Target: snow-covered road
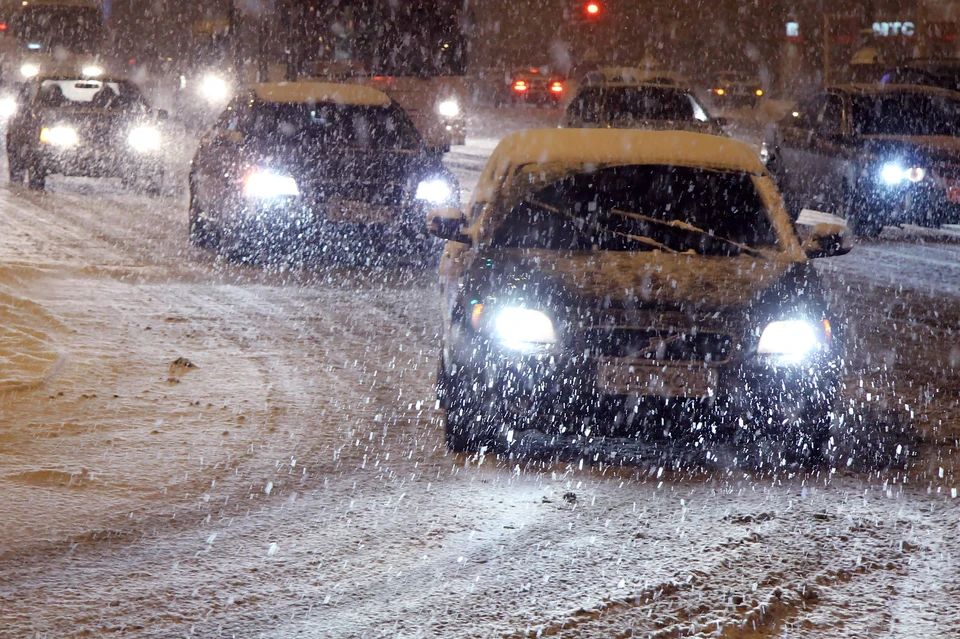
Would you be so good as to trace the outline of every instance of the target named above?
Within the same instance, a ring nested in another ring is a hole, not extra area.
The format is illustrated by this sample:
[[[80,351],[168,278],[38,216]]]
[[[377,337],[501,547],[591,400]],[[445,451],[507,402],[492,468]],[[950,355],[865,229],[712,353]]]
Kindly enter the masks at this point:
[[[720,468],[677,469],[669,457],[640,466],[610,467],[586,459],[548,464],[447,454],[433,396],[439,305],[433,273],[409,268],[351,268],[319,262],[270,269],[229,264],[188,246],[183,195],[150,200],[99,183],[57,182],[50,194],[0,187],[0,547],[0,636],[455,637],[687,637],[954,637],[960,632],[957,444],[960,390],[960,246],[948,235],[896,230],[820,267],[849,330],[848,419],[834,467],[808,474]],[[478,116],[493,133],[447,155],[468,194],[495,136],[539,116],[526,111]]]

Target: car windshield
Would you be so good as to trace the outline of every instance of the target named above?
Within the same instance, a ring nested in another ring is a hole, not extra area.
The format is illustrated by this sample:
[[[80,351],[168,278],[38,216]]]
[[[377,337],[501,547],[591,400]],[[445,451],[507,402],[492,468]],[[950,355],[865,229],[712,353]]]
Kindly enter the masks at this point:
[[[417,149],[421,143],[417,130],[403,110],[392,105],[384,106],[366,106],[325,103],[275,103],[259,102],[253,107],[245,127],[257,138],[268,144],[275,142],[314,145],[321,144],[376,149]]]
[[[888,94],[878,95],[856,96],[852,99],[853,119],[857,132],[863,135],[931,136],[957,136],[960,131],[960,101],[944,95],[913,92],[897,92]]]
[[[88,108],[114,110],[144,110],[149,106],[139,89],[133,84],[123,81],[106,81],[83,79],[47,79],[40,82],[35,102],[37,106],[49,108]]]
[[[659,86],[625,86],[623,87],[591,87],[580,92],[573,100],[568,108],[569,113],[588,122],[597,122],[602,120],[619,121],[652,120],[685,121],[707,121],[705,110],[685,91]]]
[[[732,256],[762,248],[776,248],[778,238],[750,175],[740,172],[730,172],[664,165],[634,165],[611,167],[589,172],[578,172],[545,184],[537,168],[521,171],[515,179],[518,198],[494,233],[492,245],[496,247],[584,251],[642,251],[656,249],[712,255]]]

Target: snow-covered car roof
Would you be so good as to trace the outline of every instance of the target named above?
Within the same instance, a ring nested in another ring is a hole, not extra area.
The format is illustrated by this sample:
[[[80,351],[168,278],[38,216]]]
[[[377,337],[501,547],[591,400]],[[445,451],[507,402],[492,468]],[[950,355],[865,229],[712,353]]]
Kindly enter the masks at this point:
[[[338,104],[364,106],[386,106],[391,104],[391,98],[379,90],[364,85],[306,81],[293,82],[253,84],[252,89],[258,99],[266,102],[283,103],[311,103],[326,102]]]
[[[765,173],[765,168],[755,150],[745,143],[725,137],[682,131],[659,131],[624,129],[536,129],[517,132],[504,138],[495,149],[487,165],[488,170],[495,166],[498,174],[505,167],[526,164],[547,163],[574,167],[587,165],[608,166],[634,164],[664,164],[738,171],[760,174]]]

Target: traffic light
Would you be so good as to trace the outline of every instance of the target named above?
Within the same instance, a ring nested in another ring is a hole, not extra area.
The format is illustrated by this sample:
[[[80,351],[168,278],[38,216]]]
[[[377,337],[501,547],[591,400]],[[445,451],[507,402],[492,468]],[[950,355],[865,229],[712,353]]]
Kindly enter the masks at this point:
[[[599,16],[601,12],[601,3],[591,0],[584,5],[584,10],[588,18],[595,18]]]

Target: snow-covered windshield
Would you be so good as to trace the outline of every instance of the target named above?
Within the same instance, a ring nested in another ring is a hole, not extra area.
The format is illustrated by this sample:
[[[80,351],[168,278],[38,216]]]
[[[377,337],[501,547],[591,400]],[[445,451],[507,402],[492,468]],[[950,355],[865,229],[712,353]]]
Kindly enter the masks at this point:
[[[866,135],[923,136],[957,136],[960,132],[960,100],[940,94],[936,94],[902,91],[878,95],[856,96],[852,97],[852,108],[854,127],[859,134]]]
[[[251,107],[246,119],[240,126],[255,139],[267,144],[273,143],[356,147],[376,149],[416,149],[421,143],[417,131],[403,110],[392,105],[382,106],[345,105],[328,103],[283,103],[257,102]]]
[[[60,48],[77,53],[92,53],[99,50],[103,37],[103,27],[101,11],[93,7],[71,6],[62,6],[43,4],[32,6],[25,2],[24,7],[14,23],[14,32],[21,46],[29,50],[37,51],[54,50]]]
[[[595,171],[578,172],[544,184],[537,169],[522,170],[515,179],[515,188],[522,193],[495,231],[492,242],[494,247],[589,251],[641,251],[656,248],[680,252],[690,251],[706,255],[738,255],[746,248],[775,248],[777,236],[750,175],[739,172],[728,172],[664,165],[634,165],[603,168]]]

